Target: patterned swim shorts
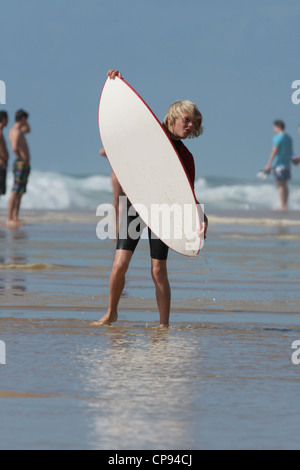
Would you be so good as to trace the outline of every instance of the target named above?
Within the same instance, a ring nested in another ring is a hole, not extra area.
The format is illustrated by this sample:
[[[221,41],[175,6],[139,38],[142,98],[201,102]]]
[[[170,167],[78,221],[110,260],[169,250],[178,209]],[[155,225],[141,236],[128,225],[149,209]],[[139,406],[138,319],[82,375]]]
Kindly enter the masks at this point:
[[[13,170],[14,176],[14,182],[12,191],[18,193],[16,194],[21,195],[25,193],[27,187],[28,179],[30,172],[30,166],[21,161],[17,160],[16,160],[14,164]]]

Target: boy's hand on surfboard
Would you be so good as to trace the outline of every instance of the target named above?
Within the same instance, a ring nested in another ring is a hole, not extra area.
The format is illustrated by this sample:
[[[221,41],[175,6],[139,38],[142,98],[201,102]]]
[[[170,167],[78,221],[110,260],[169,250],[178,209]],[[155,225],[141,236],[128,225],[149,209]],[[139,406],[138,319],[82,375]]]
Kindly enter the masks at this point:
[[[111,79],[115,79],[116,76],[120,77],[118,78],[122,78],[122,77],[121,73],[117,70],[114,69],[110,69],[107,74],[107,76]]]
[[[206,224],[204,221],[202,230],[197,230],[197,233],[200,238],[204,238],[204,240],[206,239],[207,227],[207,222]]]

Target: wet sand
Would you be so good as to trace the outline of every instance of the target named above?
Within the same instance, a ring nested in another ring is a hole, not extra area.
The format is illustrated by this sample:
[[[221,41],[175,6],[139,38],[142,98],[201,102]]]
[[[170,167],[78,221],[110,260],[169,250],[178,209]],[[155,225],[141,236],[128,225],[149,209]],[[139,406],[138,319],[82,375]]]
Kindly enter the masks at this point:
[[[99,220],[93,213],[24,212],[25,226],[15,231],[0,227],[0,340],[5,341],[7,352],[7,365],[0,365],[0,406],[1,416],[0,449],[296,449],[300,448],[298,435],[299,411],[298,406],[299,366],[291,364],[292,342],[300,338],[300,306],[299,295],[300,265],[299,246],[300,236],[299,213],[280,214],[276,213],[216,213],[210,216],[209,237],[200,256],[192,260],[171,252],[168,263],[172,290],[171,328],[165,331],[158,330],[158,317],[151,278],[148,241],[141,240],[133,259],[120,305],[119,322],[111,327],[91,328],[90,322],[99,319],[105,311],[108,299],[108,285],[115,245],[114,241],[99,241],[96,236],[96,226]]]

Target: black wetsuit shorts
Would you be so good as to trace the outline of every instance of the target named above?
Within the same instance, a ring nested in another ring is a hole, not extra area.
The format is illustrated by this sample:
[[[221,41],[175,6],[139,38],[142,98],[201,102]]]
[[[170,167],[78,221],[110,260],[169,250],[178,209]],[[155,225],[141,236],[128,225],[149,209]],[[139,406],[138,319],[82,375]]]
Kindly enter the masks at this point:
[[[122,250],[128,250],[134,252],[139,240],[145,225],[142,221],[127,198],[127,206],[120,216],[120,228],[117,243],[117,249]],[[152,259],[163,260],[167,260],[169,247],[152,233],[150,229],[148,229],[148,233],[150,249],[150,254]],[[132,212],[135,215],[131,215]]]

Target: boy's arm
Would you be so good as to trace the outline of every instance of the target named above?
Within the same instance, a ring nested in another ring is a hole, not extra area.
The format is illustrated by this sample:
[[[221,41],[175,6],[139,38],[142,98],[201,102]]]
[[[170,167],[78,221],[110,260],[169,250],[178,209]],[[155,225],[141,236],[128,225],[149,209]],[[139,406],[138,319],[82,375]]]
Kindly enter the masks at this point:
[[[0,163],[6,167],[8,160],[9,157],[8,154],[3,136],[2,129],[0,129]]]
[[[264,169],[265,172],[269,172],[272,167],[273,162],[278,151],[278,147],[276,146],[273,147],[267,166]]]
[[[16,156],[18,160],[20,160],[22,159],[21,156],[19,149],[19,141],[21,133],[22,132],[15,132],[11,137],[11,143],[12,149]]]
[[[28,123],[26,122],[27,123],[23,125],[21,129],[21,132],[24,134],[30,133],[31,131],[31,129]]]
[[[203,210],[201,205],[197,199],[196,200],[198,207],[203,214],[203,228],[198,234],[200,237],[203,233],[204,235],[204,239],[206,239],[207,232],[208,226],[208,219],[204,211]]]
[[[203,226],[202,230],[197,230],[197,233],[200,238],[203,235],[205,241],[207,237],[208,221],[208,220],[205,214],[204,215],[204,219]]]
[[[207,232],[208,226],[208,219],[205,213],[204,214],[204,224],[203,222],[204,228],[204,239],[206,239]]]

